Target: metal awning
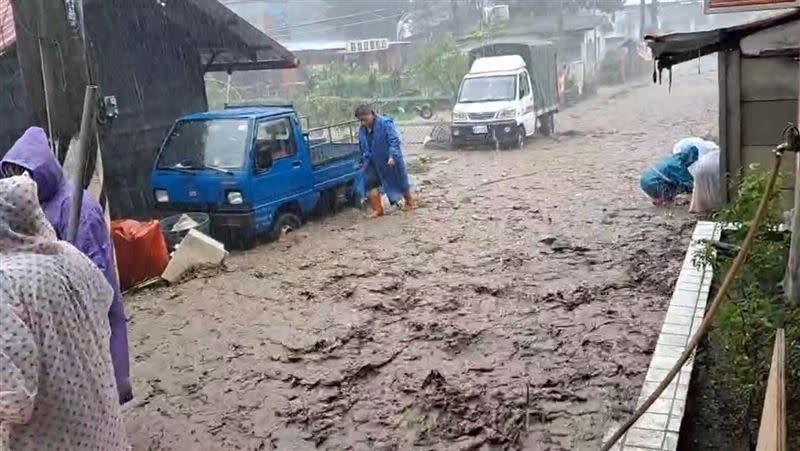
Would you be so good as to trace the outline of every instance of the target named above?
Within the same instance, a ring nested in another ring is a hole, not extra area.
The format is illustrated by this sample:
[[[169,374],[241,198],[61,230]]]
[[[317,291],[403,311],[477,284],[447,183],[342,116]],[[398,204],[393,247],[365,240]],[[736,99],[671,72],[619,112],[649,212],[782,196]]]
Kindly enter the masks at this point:
[[[244,52],[232,52],[211,47],[202,50],[206,71],[230,71],[280,69],[296,68],[300,64],[296,56],[278,42],[271,38],[217,0],[187,0],[203,14],[220,24],[239,41],[244,45]]]
[[[171,0],[162,2],[137,0],[132,0],[124,4],[116,3],[114,8],[152,8],[157,7],[168,21],[184,30],[188,36],[198,47],[206,72],[279,69],[296,68],[299,64],[297,58],[282,45],[265,34],[217,0]],[[84,5],[95,4],[107,7],[102,0],[84,0]]]
[[[800,19],[800,9],[788,13],[740,25],[730,27],[698,32],[676,33],[658,36],[652,35],[645,36],[645,40],[652,50],[653,56],[657,61],[659,70],[668,69],[675,65],[707,55],[721,51],[736,48],[742,39],[757,32],[789,23]]]
[[[185,0],[186,8],[170,8],[176,2],[166,2],[167,17],[173,22],[183,26],[199,44],[206,72],[215,72],[296,68],[300,64],[293,53],[258,29],[217,0]]]

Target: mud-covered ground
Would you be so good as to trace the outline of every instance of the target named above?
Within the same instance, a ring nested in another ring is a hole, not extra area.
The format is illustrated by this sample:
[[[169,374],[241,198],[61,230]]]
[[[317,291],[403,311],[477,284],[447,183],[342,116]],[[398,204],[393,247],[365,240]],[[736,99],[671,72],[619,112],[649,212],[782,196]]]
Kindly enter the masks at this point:
[[[640,171],[669,152],[677,138],[716,131],[716,72],[696,73],[696,66],[675,76],[673,89],[643,82],[625,89],[608,89],[559,115],[560,140],[536,139],[523,151],[428,151],[412,165],[422,186],[422,207],[410,214],[396,212],[378,220],[367,220],[363,212],[347,211],[308,226],[276,243],[231,256],[226,270],[173,287],[127,297],[133,360],[132,373],[137,399],[127,410],[128,429],[137,450],[492,450],[496,449],[595,450],[609,426],[630,411],[638,394],[692,227],[685,205],[666,210],[653,207],[637,187]]]

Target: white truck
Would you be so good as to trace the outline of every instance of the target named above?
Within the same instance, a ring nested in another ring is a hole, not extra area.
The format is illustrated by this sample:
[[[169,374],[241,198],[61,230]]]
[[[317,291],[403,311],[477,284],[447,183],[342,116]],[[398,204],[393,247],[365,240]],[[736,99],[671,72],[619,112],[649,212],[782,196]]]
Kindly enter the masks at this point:
[[[523,149],[526,138],[538,133],[549,136],[555,134],[555,115],[558,111],[558,98],[556,52],[555,46],[550,42],[531,43],[495,42],[470,51],[471,69],[462,81],[452,119],[451,142],[455,147],[473,144],[498,144],[505,148],[514,147]]]

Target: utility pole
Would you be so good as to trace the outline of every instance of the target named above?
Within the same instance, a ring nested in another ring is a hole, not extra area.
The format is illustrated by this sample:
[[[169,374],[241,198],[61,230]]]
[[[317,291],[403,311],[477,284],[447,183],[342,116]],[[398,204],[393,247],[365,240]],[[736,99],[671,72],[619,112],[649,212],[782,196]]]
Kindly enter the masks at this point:
[[[451,9],[452,19],[455,31],[454,36],[460,35],[463,31],[461,28],[461,21],[460,21],[458,0],[451,0]]]
[[[646,0],[640,0],[640,38],[643,39],[646,33],[645,29],[646,23]]]
[[[88,74],[85,51],[81,35],[76,35],[71,20],[76,16],[77,0],[10,0],[17,29],[26,31],[17,33],[17,56],[23,76],[29,106],[38,124],[49,130],[51,141],[69,142],[79,131],[85,87],[88,83]]]
[[[651,0],[651,24],[656,31],[660,29],[658,16],[659,10],[659,4],[658,0]]]

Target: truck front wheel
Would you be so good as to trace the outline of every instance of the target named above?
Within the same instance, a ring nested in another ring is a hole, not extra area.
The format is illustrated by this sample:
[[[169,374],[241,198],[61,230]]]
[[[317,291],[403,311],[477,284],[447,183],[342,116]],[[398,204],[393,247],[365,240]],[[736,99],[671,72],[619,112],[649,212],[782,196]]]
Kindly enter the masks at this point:
[[[524,149],[526,137],[525,127],[521,125],[516,128],[516,130],[513,135],[506,137],[500,145],[500,148],[504,150],[520,150]]]
[[[299,229],[302,225],[302,220],[296,214],[289,212],[282,212],[284,213],[279,213],[272,226],[269,237],[271,241],[279,240],[282,235],[287,234]]]

